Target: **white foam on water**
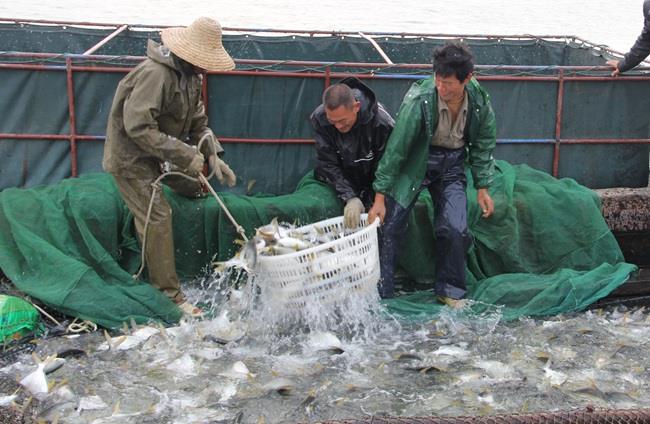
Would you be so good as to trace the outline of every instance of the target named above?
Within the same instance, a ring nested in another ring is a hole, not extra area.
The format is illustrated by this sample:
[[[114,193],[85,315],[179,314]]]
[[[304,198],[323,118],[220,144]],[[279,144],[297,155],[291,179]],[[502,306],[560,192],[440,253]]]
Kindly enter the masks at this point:
[[[439,315],[427,321],[397,319],[386,312],[376,295],[355,297],[332,303],[313,302],[302,309],[287,310],[265,301],[259,283],[244,282],[243,275],[232,271],[225,279],[222,274],[204,280],[204,292],[193,294],[214,300],[211,319],[185,322],[152,335],[142,346],[124,351],[91,351],[90,358],[79,361],[70,359],[55,374],[57,381],[68,379],[79,394],[91,392],[101,397],[110,408],[84,411],[80,420],[75,417],[73,408],[64,410],[63,422],[74,424],[88,423],[139,422],[146,418],[161,422],[204,422],[239,419],[243,422],[311,422],[335,417],[358,418],[367,413],[394,416],[457,415],[518,412],[527,407],[535,410],[577,408],[587,401],[597,405],[640,407],[650,401],[650,388],[643,363],[650,337],[641,330],[649,326],[647,312],[627,311],[576,314],[546,319],[525,318],[512,322],[502,322],[499,308],[480,313],[443,307]],[[7,372],[26,374],[34,367],[6,367]],[[98,334],[97,347],[105,340]],[[556,376],[567,376],[563,384]],[[120,410],[110,413],[119,402]],[[228,284],[237,282],[234,291]]]

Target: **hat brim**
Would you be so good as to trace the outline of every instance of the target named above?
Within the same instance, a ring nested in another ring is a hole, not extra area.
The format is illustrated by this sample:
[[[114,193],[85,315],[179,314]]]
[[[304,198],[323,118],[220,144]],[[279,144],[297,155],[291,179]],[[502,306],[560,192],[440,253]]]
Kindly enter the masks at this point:
[[[185,34],[186,28],[178,27],[180,28],[166,28],[161,31],[161,37],[164,45],[180,58],[196,66],[209,71],[228,71],[235,69],[235,63],[231,57],[222,46],[215,48],[209,48],[205,46],[190,42]]]

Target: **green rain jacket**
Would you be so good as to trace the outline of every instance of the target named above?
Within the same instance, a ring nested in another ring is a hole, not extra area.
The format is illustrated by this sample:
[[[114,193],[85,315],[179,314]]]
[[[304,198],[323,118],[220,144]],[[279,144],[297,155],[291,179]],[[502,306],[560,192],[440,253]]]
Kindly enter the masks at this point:
[[[395,126],[387,143],[386,150],[377,168],[373,185],[374,191],[390,196],[402,206],[408,207],[420,191],[421,184],[425,177],[428,149],[438,123],[437,93],[433,76],[424,80],[414,83],[406,95],[398,113]],[[496,144],[496,121],[489,99],[489,95],[473,78],[466,86],[468,97],[468,113],[464,134],[465,146],[468,152],[467,161],[471,169],[475,188],[487,188],[492,184],[494,172],[494,160],[492,154]]]
[[[128,178],[155,178],[161,174],[161,164],[167,160],[182,170],[186,169],[197,152],[195,146],[206,132],[211,132],[201,97],[201,78],[176,59],[165,46],[149,40],[147,51],[148,58],[121,80],[116,91],[108,121],[103,161],[103,167],[108,172]],[[213,152],[212,143],[204,142],[201,149],[205,157]],[[216,153],[220,153],[224,150],[216,143]]]

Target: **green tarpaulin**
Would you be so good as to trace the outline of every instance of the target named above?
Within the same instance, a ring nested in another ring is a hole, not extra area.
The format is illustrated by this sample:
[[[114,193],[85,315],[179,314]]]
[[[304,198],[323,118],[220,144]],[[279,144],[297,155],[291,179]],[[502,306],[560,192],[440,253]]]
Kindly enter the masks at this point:
[[[524,165],[514,166],[498,160],[498,174],[492,192],[496,209],[492,219],[481,219],[475,200],[476,192],[469,188],[469,220],[474,242],[468,261],[468,284],[479,309],[485,304],[503,305],[504,318],[511,319],[524,315],[546,315],[582,309],[624,283],[636,267],[625,263],[621,251],[601,215],[597,194],[569,179],[558,180]],[[68,179],[56,185],[24,189],[6,189],[0,192],[0,268],[22,291],[67,314],[90,320],[107,327],[117,327],[131,318],[142,323],[151,319],[174,323],[180,316],[178,309],[146,281],[134,281],[130,275],[139,267],[139,245],[134,235],[132,217],[121,200],[111,177],[106,174],[91,174],[75,179]],[[227,259],[235,253],[237,233],[212,197],[190,200],[166,191],[173,209],[178,273],[186,279],[205,273],[210,261]],[[331,189],[317,182],[308,173],[291,195],[250,197],[224,193],[223,199],[233,215],[249,234],[275,217],[295,224],[305,224],[341,214],[342,207]],[[401,266],[422,291],[386,302],[390,309],[402,314],[430,316],[438,311],[431,292],[425,289],[432,285],[434,272],[432,214],[431,200],[425,190],[411,216],[400,261]]]
[[[514,166],[502,161],[497,161],[498,177],[490,191],[495,203],[495,215],[488,220],[480,218],[481,213],[475,201],[476,193],[474,189],[468,189],[469,203],[468,219],[474,242],[468,258],[468,286],[471,298],[477,301],[472,309],[477,312],[488,310],[494,305],[502,306],[503,319],[513,319],[523,316],[551,315],[581,310],[600,299],[625,282],[637,266],[626,263],[616,241],[601,215],[600,200],[596,193],[567,178],[559,180],[525,165]],[[408,254],[402,256],[400,262],[409,275],[424,284],[432,284],[434,241],[431,223],[432,212],[431,201],[427,193],[420,196],[421,203],[410,220],[407,247]],[[422,291],[388,301],[387,305],[393,310],[402,314],[427,316],[440,310],[432,292]],[[467,172],[469,184],[472,188],[471,175]]]

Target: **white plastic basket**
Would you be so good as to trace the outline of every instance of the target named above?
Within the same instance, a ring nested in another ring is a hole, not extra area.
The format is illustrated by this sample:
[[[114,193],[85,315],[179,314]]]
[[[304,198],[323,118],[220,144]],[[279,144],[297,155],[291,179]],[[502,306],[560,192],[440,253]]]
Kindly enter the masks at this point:
[[[380,274],[377,231],[379,219],[367,226],[367,214],[362,214],[359,229],[351,233],[345,234],[342,216],[325,220],[298,228],[294,231],[306,231],[311,227],[317,227],[330,237],[335,237],[333,240],[301,251],[277,256],[258,256],[256,271],[264,300],[275,306],[286,306],[299,309],[308,303],[327,303],[340,301],[348,297],[372,291],[376,292]]]

